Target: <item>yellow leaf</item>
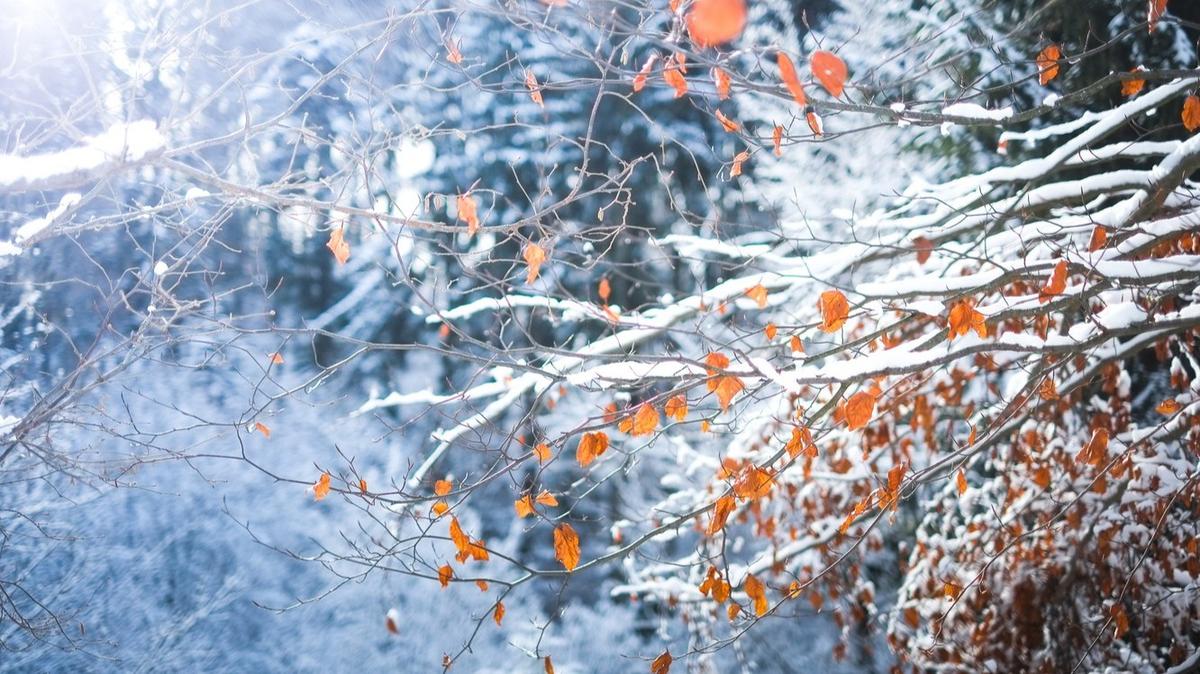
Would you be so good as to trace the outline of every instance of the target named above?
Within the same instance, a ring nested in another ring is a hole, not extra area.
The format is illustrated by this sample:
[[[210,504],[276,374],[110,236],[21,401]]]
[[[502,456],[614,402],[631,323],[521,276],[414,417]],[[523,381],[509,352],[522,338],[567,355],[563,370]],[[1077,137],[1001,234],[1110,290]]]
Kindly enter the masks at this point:
[[[533,243],[528,243],[525,248],[523,255],[528,267],[527,276],[527,284],[531,284],[538,278],[541,266],[546,259],[546,254],[543,248],[538,245]]]
[[[580,559],[580,544],[578,536],[574,529],[568,523],[562,523],[554,529],[554,543],[555,557],[568,571],[572,571],[578,566]]]
[[[318,481],[314,484],[313,489],[316,501],[319,501],[325,498],[329,493],[331,489],[331,477],[328,472],[324,472],[320,477]]]
[[[348,260],[350,256],[350,246],[344,239],[344,227],[339,227],[331,232],[329,239],[326,245],[331,251],[339,264],[345,264]]]

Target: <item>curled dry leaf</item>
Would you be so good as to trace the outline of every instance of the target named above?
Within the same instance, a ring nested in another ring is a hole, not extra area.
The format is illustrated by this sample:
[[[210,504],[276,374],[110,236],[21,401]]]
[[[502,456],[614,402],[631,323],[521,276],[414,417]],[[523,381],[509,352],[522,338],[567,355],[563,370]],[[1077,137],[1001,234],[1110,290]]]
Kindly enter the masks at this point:
[[[715,113],[715,115],[726,132],[731,133],[737,132],[740,128],[737,122],[727,117],[723,112],[718,109]]]
[[[651,674],[668,674],[673,661],[673,659],[669,651],[665,651],[653,660],[650,666],[650,670]]]
[[[783,50],[777,51],[777,64],[780,72],[780,76],[786,87],[793,98],[798,105],[803,106],[807,106],[807,99],[804,91],[797,74],[794,63],[790,57]]]
[[[528,90],[531,100],[544,109],[544,103],[541,91],[541,87],[538,82],[536,76],[530,69],[526,68],[524,75],[524,83]]]
[[[1093,229],[1090,239],[1088,248],[1089,252],[1095,252],[1104,248],[1107,244],[1108,235],[1106,229],[1100,225],[1096,225]]]
[[[688,90],[688,86],[686,80],[683,75],[681,67],[676,63],[673,62],[665,68],[663,73],[664,81],[675,90],[675,98],[680,98],[687,94]]]
[[[349,243],[344,240],[344,227],[339,227],[331,231],[326,247],[331,251],[339,265],[345,265],[350,256],[350,248]]]
[[[741,151],[734,157],[730,173],[731,177],[741,176],[743,164],[750,158],[749,151]]]
[[[445,564],[438,568],[438,578],[442,588],[448,587],[450,581],[454,576],[453,568],[449,564]]]
[[[261,422],[255,422],[254,429],[268,439],[271,437],[271,431],[269,427],[265,424]]]
[[[714,67],[712,73],[719,100],[726,100],[730,98],[731,79],[728,73],[720,67]]]
[[[818,302],[818,308],[822,317],[822,324],[820,328],[823,332],[830,333],[835,332],[842,327],[849,315],[849,305],[847,299],[843,293],[835,289],[824,291],[820,296]]]
[[[824,134],[822,118],[813,110],[806,111],[805,118],[807,123],[814,136],[819,137]]]
[[[397,609],[393,608],[388,610],[385,619],[385,625],[388,632],[392,634],[399,634],[399,625],[400,615]]]
[[[844,85],[848,76],[847,67],[843,60],[831,52],[822,50],[814,51],[810,58],[810,65],[814,75],[822,86],[834,97],[841,97],[844,91]]]
[[[493,618],[495,622],[498,626],[501,625],[503,619],[505,614],[505,608],[503,602],[497,602],[497,603],[493,612]]]
[[[783,128],[779,125],[775,125],[773,129],[772,139],[775,157],[782,157],[782,146]]]
[[[480,223],[477,212],[477,202],[475,198],[469,194],[457,195],[456,203],[458,219],[464,221],[468,227],[468,235],[472,236],[480,229]]]
[[[1056,44],[1052,43],[1044,48],[1037,56],[1035,62],[1038,69],[1039,79],[1040,84],[1045,85],[1056,78],[1060,71],[1059,61],[1062,56],[1060,47]]]
[[[658,54],[656,53],[650,56],[634,78],[632,84],[634,93],[639,92],[644,88],[648,78],[658,58]]]
[[[518,518],[523,518],[535,515],[533,496],[529,494],[526,494],[514,501],[514,508]]]
[[[912,240],[913,248],[916,254],[916,258],[919,264],[923,265],[930,259],[933,249],[933,242],[925,236],[918,236]]]
[[[1145,85],[1145,80],[1141,78],[1135,78],[1133,79],[1127,79],[1122,81],[1121,90],[1122,95],[1129,97],[1135,96],[1143,90]],[[1129,72],[1136,73],[1140,70],[1136,68]]]
[[[580,548],[579,537],[573,528],[567,523],[562,523],[555,528],[553,536],[554,542],[555,557],[568,571],[572,571],[578,566],[580,559]]]
[[[747,11],[745,0],[694,0],[685,17],[685,21],[689,35],[696,45],[702,47],[715,47],[737,38],[744,29],[747,18]]]
[[[948,339],[952,340],[957,337],[966,335],[970,330],[974,330],[982,338],[987,337],[988,332],[984,317],[975,307],[975,300],[966,298],[953,305],[948,314]]]

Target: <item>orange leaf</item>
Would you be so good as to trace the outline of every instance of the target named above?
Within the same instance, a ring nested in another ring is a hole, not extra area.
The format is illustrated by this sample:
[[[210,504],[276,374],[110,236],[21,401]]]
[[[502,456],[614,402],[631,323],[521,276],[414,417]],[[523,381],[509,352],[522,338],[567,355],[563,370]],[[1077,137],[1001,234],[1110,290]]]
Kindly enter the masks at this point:
[[[804,350],[802,342],[798,336],[794,335],[789,339],[789,344],[790,348],[793,353],[804,353]]]
[[[448,61],[454,64],[461,64],[463,57],[460,48],[460,41],[454,41],[447,38],[445,42],[448,51],[447,56]]]
[[[736,132],[740,128],[737,122],[727,117],[719,108],[714,114],[726,132],[732,133]]]
[[[948,339],[952,340],[956,337],[965,335],[973,328],[981,338],[987,336],[987,327],[983,315],[975,309],[975,301],[967,297],[953,306],[948,315],[948,324],[949,330]]]
[[[543,248],[538,245],[533,243],[528,243],[524,250],[523,256],[528,266],[527,277],[526,283],[531,284],[537,279],[540,271],[540,267],[546,259],[546,254]]]
[[[1141,78],[1122,80],[1121,91],[1122,95],[1129,97],[1135,96],[1141,92],[1145,85],[1145,80]],[[1129,72],[1135,73],[1140,71],[1139,70],[1135,68]]]
[[[555,672],[550,656],[544,656],[544,674],[555,674]]]
[[[540,106],[544,108],[544,103],[539,84],[534,73],[526,67],[524,77],[524,82],[529,92],[531,100]]]
[[[325,498],[329,493],[331,489],[331,477],[328,472],[324,472],[313,486],[315,501],[319,501]]]
[[[462,220],[467,223],[469,236],[473,236],[480,228],[480,222],[477,213],[477,204],[476,199],[468,194],[463,195],[458,195],[456,201],[458,215],[458,219]]]
[[[271,435],[271,431],[268,426],[261,422],[255,422],[254,427],[255,430],[263,435],[265,438],[269,439]]]
[[[1039,395],[1042,400],[1055,400],[1059,398],[1054,380],[1050,377],[1046,377],[1039,386],[1038,391]]]
[[[765,308],[767,303],[768,295],[768,289],[760,283],[746,291],[745,295],[756,302],[760,308]]]
[[[846,402],[845,411],[846,420],[849,430],[855,430],[865,427],[872,418],[876,401],[875,395],[865,391],[860,391],[851,396]]]
[[[1040,84],[1045,85],[1057,77],[1060,70],[1059,60],[1062,56],[1060,47],[1056,44],[1052,43],[1044,48],[1037,56],[1035,62],[1038,69]]]
[[[1095,252],[1102,249],[1106,246],[1108,237],[1106,229],[1100,225],[1096,225],[1093,229],[1089,243],[1089,252]]]
[[[666,83],[675,89],[675,98],[680,98],[687,94],[688,88],[686,80],[680,70],[680,67],[673,63],[664,69],[663,76]]]
[[[659,414],[655,408],[650,403],[642,403],[639,407],[633,419],[631,430],[631,435],[635,436],[647,435],[652,434],[657,427],[660,421]]]
[[[801,106],[807,106],[807,98],[800,82],[792,59],[784,52],[781,50],[777,52],[777,64],[780,72],[780,76],[788,90],[797,104]]]
[[[768,341],[773,340],[777,334],[777,326],[773,322],[769,322],[764,328],[764,334]]]
[[[598,294],[602,301],[607,303],[611,294],[611,288],[608,280],[606,277],[601,279],[598,285]]]
[[[344,265],[348,260],[350,256],[350,246],[344,239],[344,227],[339,227],[331,232],[326,246],[333,254],[338,263]]]
[[[744,385],[738,377],[730,375],[719,377],[715,391],[722,410],[726,410],[730,405],[733,398],[744,389]]]
[[[514,507],[518,518],[524,518],[535,514],[533,498],[530,494],[526,494],[514,501]]]
[[[746,593],[753,601],[754,608],[756,615],[762,617],[768,610],[769,606],[767,598],[765,585],[753,575],[748,575],[744,582],[743,589]]]
[[[1161,17],[1165,13],[1167,0],[1149,0],[1148,4],[1149,8],[1148,13],[1148,29],[1151,34],[1155,31],[1157,24]]]
[[[567,523],[562,523],[554,529],[554,543],[555,557],[568,571],[572,571],[578,566],[580,559],[580,545],[578,536],[574,529]]]
[[[823,321],[820,327],[823,332],[830,333],[837,331],[843,325],[849,314],[849,304],[844,294],[836,289],[831,289],[822,293],[819,298],[818,305]]]
[[[277,352],[272,352],[269,356],[270,363],[276,365],[283,364],[284,360],[283,356]]]
[[[541,505],[552,507],[557,506],[559,503],[556,497],[548,491],[544,490],[536,496],[536,502]]]
[[[444,501],[437,501],[432,508],[432,512],[435,517],[439,517],[449,510],[448,504]]]
[[[807,123],[814,136],[819,137],[824,134],[823,127],[823,123],[821,118],[815,111],[809,110],[805,116]]]
[[[817,50],[810,56],[810,65],[814,75],[822,86],[835,97],[842,97],[845,82],[848,76],[848,71],[845,62],[834,54],[823,50]]]
[[[725,524],[735,505],[735,501],[732,495],[726,495],[718,499],[715,504],[712,518],[706,530],[707,535],[712,536],[724,528]]]
[[[1065,260],[1060,260],[1054,268],[1045,286],[1044,285],[1039,294],[1039,303],[1047,303],[1052,297],[1062,294],[1066,287],[1066,282],[1067,264]]]
[[[743,164],[750,158],[748,151],[741,151],[734,157],[730,173],[731,177],[741,176]]]
[[[783,128],[779,125],[775,125],[773,129],[773,133],[772,137],[773,139],[774,153],[776,157],[782,157],[782,146]]]
[[[1175,399],[1166,399],[1159,403],[1156,407],[1157,412],[1164,415],[1172,415],[1180,411],[1182,407]]]
[[[452,482],[448,480],[443,479],[435,481],[434,490],[435,495],[440,496],[444,496],[452,491],[453,487]]]
[[[449,564],[445,564],[438,569],[438,579],[443,589],[448,586],[450,581],[454,576],[453,568]]]
[[[694,0],[685,18],[688,31],[693,42],[700,47],[714,47],[737,38],[741,33],[746,23],[747,15],[745,0]]]
[[[731,79],[727,72],[718,67],[714,67],[712,73],[719,100],[726,100],[730,97]]]
[[[1183,105],[1181,118],[1186,130],[1190,133],[1200,129],[1200,97],[1193,95],[1189,95],[1185,100]]]
[[[673,659],[669,651],[665,651],[660,655],[651,663],[650,670],[651,674],[668,674],[673,661]]]
[[[580,440],[577,449],[577,460],[581,467],[586,467],[606,451],[609,441],[607,434],[601,431],[585,433]]]
[[[1103,465],[1107,457],[1107,449],[1109,441],[1109,433],[1107,429],[1103,428],[1098,428],[1094,430],[1089,442],[1079,451],[1075,458],[1076,461],[1086,463],[1097,467]]]
[[[1033,477],[1034,483],[1043,489],[1048,489],[1051,483],[1051,473],[1048,467],[1044,466],[1039,466],[1034,470]]]
[[[686,397],[682,394],[677,394],[668,400],[664,407],[664,412],[669,418],[673,418],[679,421],[684,421],[688,411],[688,403]]]
[[[755,499],[764,497],[768,495],[773,485],[773,479],[770,473],[760,467],[754,466],[734,485],[734,491],[737,496],[746,499]]]
[[[493,618],[495,622],[498,626],[501,625],[503,619],[505,614],[505,608],[503,602],[497,602],[493,614]]]
[[[366,494],[368,491],[368,487],[367,483],[364,479],[360,479],[359,486],[361,493]]]
[[[545,462],[550,458],[551,454],[549,445],[545,443],[539,443],[534,447],[533,452],[538,458],[539,462]]]
[[[451,539],[459,552],[460,553],[467,553],[470,549],[472,543],[461,527],[456,517],[452,516],[449,526],[449,534]]]
[[[392,634],[399,634],[399,628],[398,624],[399,616],[399,612],[394,608],[389,610],[386,615],[385,624],[387,631]]]
[[[968,483],[964,472],[961,468],[956,477],[957,490],[960,496],[964,494],[968,488]]]
[[[651,71],[658,58],[658,54],[653,54],[646,62],[633,80],[633,90],[635,93],[641,91],[644,87]]]
[[[933,249],[933,242],[929,239],[923,236],[918,236],[911,241],[919,264],[924,265],[931,256]]]

